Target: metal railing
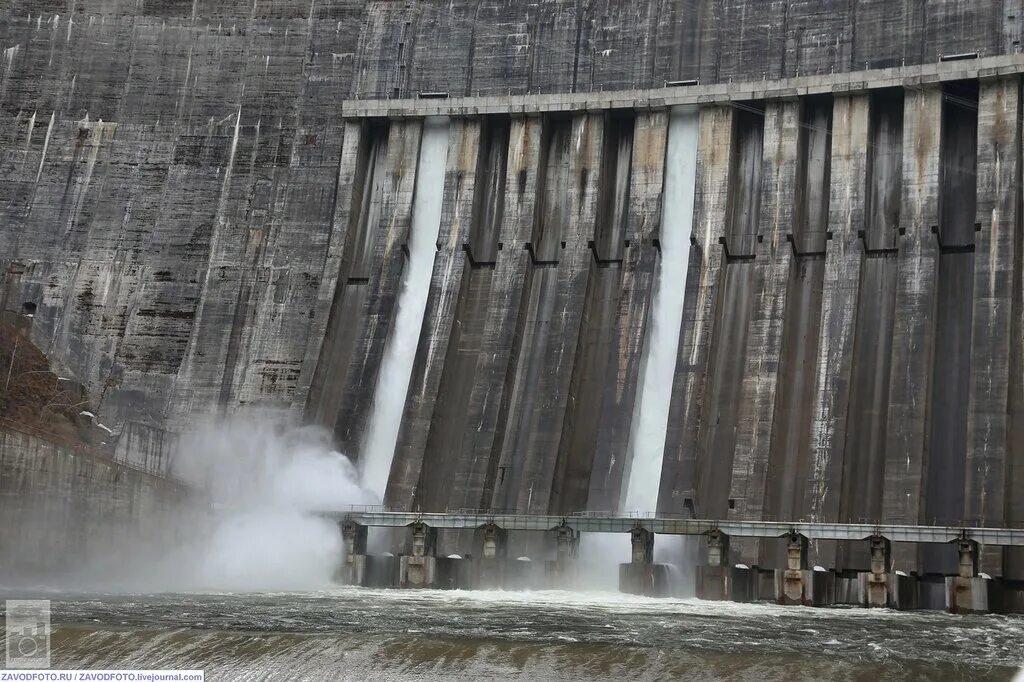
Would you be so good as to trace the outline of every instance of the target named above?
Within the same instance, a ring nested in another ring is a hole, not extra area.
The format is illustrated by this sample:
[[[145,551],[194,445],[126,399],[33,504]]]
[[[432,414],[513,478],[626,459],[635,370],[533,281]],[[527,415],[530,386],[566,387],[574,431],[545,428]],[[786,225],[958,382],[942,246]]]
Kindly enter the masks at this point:
[[[864,540],[874,537],[884,537],[894,542],[947,543],[959,540],[973,540],[983,545],[1002,546],[1024,546],[1024,529],[968,526],[906,525],[879,523],[829,523],[758,521],[673,518],[663,515],[636,514],[632,515],[602,515],[592,512],[583,512],[578,515],[538,515],[510,513],[491,510],[456,513],[431,513],[387,510],[379,506],[369,508],[365,505],[341,511],[322,511],[321,515],[341,521],[351,521],[362,525],[381,527],[403,527],[417,522],[438,528],[471,529],[493,524],[508,530],[523,531],[546,531],[567,525],[580,532],[629,532],[639,526],[656,533],[675,535],[703,535],[715,530],[733,537],[776,538],[800,534],[812,540]]]

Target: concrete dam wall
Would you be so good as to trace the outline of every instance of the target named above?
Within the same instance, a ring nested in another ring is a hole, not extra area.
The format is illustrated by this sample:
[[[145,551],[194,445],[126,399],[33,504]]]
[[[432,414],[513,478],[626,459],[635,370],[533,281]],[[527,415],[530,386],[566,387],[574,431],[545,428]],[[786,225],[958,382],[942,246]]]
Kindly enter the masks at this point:
[[[3,310],[33,311],[32,339],[61,371],[83,383],[105,422],[120,434],[119,458],[157,466],[196,416],[267,408],[327,426],[342,452],[375,465],[386,504],[427,511],[478,507],[536,513],[637,510],[713,518],[1024,526],[1024,387],[1022,383],[1021,35],[1024,7],[1009,0],[908,2],[711,0],[414,2],[337,0],[296,3],[89,3],[10,6],[1,15],[0,144],[0,261]],[[812,562],[857,569],[869,561],[859,548],[826,541],[811,548]],[[921,551],[897,546],[897,565],[943,572],[957,553]],[[1024,580],[1024,556],[992,549],[983,556],[983,571]],[[747,564],[779,562],[776,542],[734,542],[730,551]]]

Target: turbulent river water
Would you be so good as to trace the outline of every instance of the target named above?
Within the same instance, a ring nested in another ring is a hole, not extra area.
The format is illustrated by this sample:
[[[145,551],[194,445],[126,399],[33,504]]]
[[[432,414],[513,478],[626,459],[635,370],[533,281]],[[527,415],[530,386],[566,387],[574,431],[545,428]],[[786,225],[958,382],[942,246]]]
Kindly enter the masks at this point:
[[[213,680],[430,679],[581,679],[594,680],[717,679],[746,680],[1011,679],[1024,660],[1024,617],[956,616],[933,612],[898,613],[886,610],[798,608],[634,597],[612,593],[448,591],[410,591],[340,588],[322,591],[257,594],[72,595],[41,592],[0,595],[7,598],[51,598],[53,668],[203,668]]]

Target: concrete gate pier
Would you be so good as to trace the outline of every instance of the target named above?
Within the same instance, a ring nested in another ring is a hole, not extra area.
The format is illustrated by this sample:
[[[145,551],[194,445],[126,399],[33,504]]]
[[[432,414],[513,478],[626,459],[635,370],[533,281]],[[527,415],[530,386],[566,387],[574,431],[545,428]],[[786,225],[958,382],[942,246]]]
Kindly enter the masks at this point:
[[[434,587],[437,582],[437,561],[436,557],[437,537],[437,529],[420,522],[415,522],[409,527],[411,539],[411,554],[401,556],[399,566],[399,586],[403,588],[416,587]]]
[[[479,527],[477,534],[477,543],[480,548],[476,565],[475,586],[479,588],[500,588],[504,586],[505,568],[507,554],[508,532],[494,523],[487,523]]]
[[[360,586],[365,586],[367,581],[366,565],[367,561],[366,553],[368,533],[368,527],[349,520],[340,523],[343,540],[344,557],[338,572],[337,578],[342,584]]]
[[[873,607],[886,607],[890,605],[890,577],[892,560],[891,555],[891,543],[887,538],[880,536],[873,536],[868,539],[870,549],[871,571],[859,573],[861,602],[862,606]]]
[[[551,531],[555,542],[555,559],[546,562],[545,569],[548,584],[552,587],[570,587],[575,577],[575,561],[577,556],[579,544],[579,533],[564,521]]]
[[[624,593],[648,596],[667,596],[669,591],[668,576],[668,567],[663,564],[655,564],[653,560],[654,532],[638,525],[631,530],[631,562],[619,565],[619,590]]]
[[[829,604],[830,596],[834,597],[835,572],[808,569],[808,537],[798,533],[791,533],[787,539],[787,568],[783,571],[776,571],[776,600],[779,604],[788,605],[824,606]]]
[[[997,612],[1001,610],[999,585],[996,581],[978,575],[979,544],[974,540],[959,539],[956,543],[959,556],[959,576],[946,576],[946,606],[949,613],[974,614]]]
[[[705,535],[707,551],[707,564],[698,566],[697,577],[696,594],[698,598],[709,600],[730,600],[732,596],[732,585],[729,555],[729,536],[716,529],[709,532]]]

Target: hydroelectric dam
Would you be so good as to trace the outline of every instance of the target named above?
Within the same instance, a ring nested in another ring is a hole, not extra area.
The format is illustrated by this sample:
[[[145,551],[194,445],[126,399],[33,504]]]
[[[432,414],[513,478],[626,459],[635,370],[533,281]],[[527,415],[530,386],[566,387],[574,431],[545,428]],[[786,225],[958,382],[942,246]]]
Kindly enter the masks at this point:
[[[1022,0],[259,0],[253,3],[90,0],[11,3],[0,13],[0,310],[16,338],[6,369],[5,401],[26,375],[49,370],[15,370],[19,345],[36,349],[73,396],[43,399],[35,415],[73,407],[92,426],[87,459],[109,459],[111,486],[124,475],[153,496],[153,476],[182,495],[175,468],[185,435],[199,419],[254,414],[320,426],[382,508],[321,503],[348,547],[341,572],[351,583],[440,584],[430,571],[473,556],[477,573],[464,584],[501,584],[510,568],[480,578],[480,559],[524,556],[555,569],[574,555],[578,532],[629,533],[624,585],[629,591],[658,592],[651,545],[661,534],[694,536],[694,582],[702,597],[1024,612],[1024,206],[1022,206]],[[46,428],[0,441],[0,507],[10,520],[27,514],[23,495],[56,495],[89,487],[80,465],[43,465],[41,452],[72,462],[74,443],[51,453]],[[96,494],[61,507],[88,537]],[[368,528],[391,527],[374,557]]]

